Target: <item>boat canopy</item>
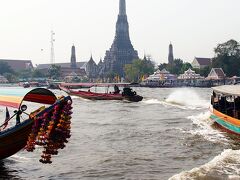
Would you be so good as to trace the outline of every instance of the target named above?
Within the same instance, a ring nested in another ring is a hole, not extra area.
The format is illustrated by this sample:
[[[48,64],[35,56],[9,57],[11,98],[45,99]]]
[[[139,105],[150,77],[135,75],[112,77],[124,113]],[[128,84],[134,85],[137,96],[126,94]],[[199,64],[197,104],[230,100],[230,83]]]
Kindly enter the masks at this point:
[[[69,86],[73,87],[75,86],[90,87],[96,86],[99,87],[110,87],[116,85],[122,87],[128,86],[132,84],[128,83],[61,83],[60,85],[65,87],[69,87]]]
[[[9,89],[1,90],[0,95],[0,106],[4,106],[8,107],[19,108],[21,105],[23,101],[33,102],[37,103],[48,104],[53,104],[55,103],[57,98],[56,97],[50,90],[42,88],[41,88],[32,89],[32,90],[28,92],[26,90],[20,89]]]
[[[212,88],[215,93],[217,93],[225,95],[240,96],[240,85],[226,85],[222,86],[214,87]]]

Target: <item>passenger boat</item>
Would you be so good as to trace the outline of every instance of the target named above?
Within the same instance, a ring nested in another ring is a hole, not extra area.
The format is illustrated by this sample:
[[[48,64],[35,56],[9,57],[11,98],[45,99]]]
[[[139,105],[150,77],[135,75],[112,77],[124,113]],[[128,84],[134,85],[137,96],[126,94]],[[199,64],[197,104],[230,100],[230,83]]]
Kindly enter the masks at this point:
[[[64,144],[70,136],[71,111],[72,107],[71,108],[72,101],[70,96],[57,98],[52,92],[46,89],[42,88],[39,88],[31,90],[24,95],[25,90],[18,93],[15,90],[11,92],[7,92],[3,93],[5,95],[0,95],[0,106],[6,106],[6,117],[4,122],[0,127],[0,160],[4,159],[13,155],[25,147],[26,150],[31,152],[35,149],[35,145],[43,146],[44,148],[43,153],[41,157],[40,162],[45,163],[51,163],[51,155],[56,155],[59,148],[63,148],[65,146]],[[38,108],[32,112],[28,113],[28,108],[31,109],[26,104],[37,106]],[[11,118],[8,108],[12,108],[16,109]],[[16,123],[10,127],[9,122],[14,119],[16,119]],[[26,119],[22,119],[25,115]]]
[[[215,122],[227,131],[235,134],[240,135],[240,85],[225,85],[223,86],[215,87],[211,88],[213,89],[213,93],[211,99],[211,106],[212,104],[210,120],[211,119],[215,121]]]
[[[114,87],[114,92],[111,93],[107,91],[108,92],[104,93],[91,92],[90,89],[87,91],[77,90],[73,90],[63,86],[60,86],[60,89],[71,95],[77,96],[85,99],[96,100],[125,100],[133,102],[137,102],[142,101],[143,97],[136,94],[135,90],[134,92],[130,87],[124,87],[122,93],[120,93],[118,86],[126,86],[122,84],[115,85],[117,84],[98,84],[93,86],[107,87],[112,86]]]

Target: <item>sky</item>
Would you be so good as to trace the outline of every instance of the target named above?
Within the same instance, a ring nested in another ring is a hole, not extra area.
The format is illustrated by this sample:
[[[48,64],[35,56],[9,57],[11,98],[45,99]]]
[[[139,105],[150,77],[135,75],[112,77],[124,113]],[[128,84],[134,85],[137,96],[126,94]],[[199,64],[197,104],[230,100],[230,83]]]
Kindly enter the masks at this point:
[[[0,0],[0,59],[29,59],[33,61],[33,64],[50,63],[50,33],[52,29],[55,33],[55,62],[70,62],[71,46],[74,44],[76,48],[77,61],[88,61],[91,55],[97,63],[102,58],[104,58],[105,51],[109,49],[113,41],[115,33],[115,26],[117,18],[119,6],[119,0],[13,0]],[[152,56],[152,58],[157,64],[167,62],[169,42],[172,42],[174,49],[174,57],[182,59],[187,62],[191,62],[196,57],[214,57],[214,48],[220,43],[233,39],[240,41],[240,25],[239,14],[240,0],[126,0],[130,36],[133,46],[139,52],[139,57],[143,57],[144,53]]]

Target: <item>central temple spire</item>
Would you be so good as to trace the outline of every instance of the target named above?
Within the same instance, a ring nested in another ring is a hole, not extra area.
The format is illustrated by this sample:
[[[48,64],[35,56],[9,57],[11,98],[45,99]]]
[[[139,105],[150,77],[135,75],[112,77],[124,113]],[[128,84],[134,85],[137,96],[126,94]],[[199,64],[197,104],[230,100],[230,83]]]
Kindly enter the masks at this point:
[[[126,4],[125,0],[119,0],[119,15],[126,15]]]
[[[138,59],[138,52],[134,50],[134,49],[131,43],[129,35],[129,26],[127,18],[126,9],[126,0],[119,0],[119,12],[117,21],[116,26],[116,31],[114,40],[110,50],[106,51],[106,53],[103,64],[104,64],[102,69],[101,71],[104,75],[108,76],[109,73],[114,73],[121,77],[125,76],[124,68],[126,64],[131,64],[134,59]]]

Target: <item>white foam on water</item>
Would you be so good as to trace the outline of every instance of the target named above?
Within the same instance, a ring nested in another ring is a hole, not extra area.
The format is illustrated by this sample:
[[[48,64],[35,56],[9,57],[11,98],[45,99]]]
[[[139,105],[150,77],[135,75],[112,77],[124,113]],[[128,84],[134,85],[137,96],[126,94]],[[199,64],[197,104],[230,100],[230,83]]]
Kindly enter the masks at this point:
[[[10,157],[10,158],[15,161],[20,162],[26,162],[31,160],[31,159],[26,157],[20,156],[16,154]]]
[[[80,97],[71,95],[71,98],[74,99],[78,99]]]
[[[170,104],[172,104],[185,107],[187,109],[198,109],[207,108],[209,107],[209,103],[208,101],[201,98],[195,91],[191,89],[183,88],[184,89],[179,89],[175,91],[168,96],[165,101]]]
[[[71,94],[71,98],[74,99],[78,99],[84,101],[91,101],[91,100],[80,97],[76,96],[72,96]]]
[[[194,116],[192,116],[186,117],[191,120],[193,124],[194,125],[197,127],[189,131],[187,131],[193,135],[199,135],[203,137],[205,139],[212,142],[219,142],[225,144],[229,142],[229,140],[224,135],[225,133],[220,131],[220,130],[215,129],[214,130],[212,126],[214,122],[209,118],[211,114],[210,111],[206,111],[208,112],[199,113],[201,114]]]
[[[214,179],[216,179],[220,177],[224,179],[228,179],[235,180],[240,179],[240,150],[236,150],[228,149],[226,150],[225,150],[219,155],[209,162],[199,167],[197,167],[189,171],[184,171],[179,174],[172,176],[174,177],[169,178],[169,180],[176,180],[195,179],[209,179],[212,177],[217,177]]]
[[[143,103],[150,104],[162,104],[162,101],[160,101],[157,99],[148,99],[150,100],[146,100],[142,101]]]
[[[157,99],[148,99],[150,100],[146,100],[142,101],[142,103],[149,104],[149,105],[154,104],[160,104],[166,107],[170,107],[168,106],[175,107],[181,109],[190,109],[188,108],[187,107],[176,104],[165,102],[167,101],[161,101]]]

